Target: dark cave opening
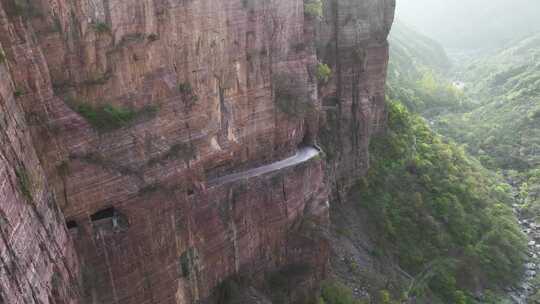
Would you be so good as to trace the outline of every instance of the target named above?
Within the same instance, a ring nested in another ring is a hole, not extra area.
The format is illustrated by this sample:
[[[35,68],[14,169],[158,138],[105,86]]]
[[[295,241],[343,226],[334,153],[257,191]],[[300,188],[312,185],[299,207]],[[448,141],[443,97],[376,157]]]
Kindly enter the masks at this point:
[[[117,216],[117,212],[115,208],[113,207],[108,207],[110,208],[103,209],[99,211],[98,211],[92,215],[91,216],[91,221],[98,221],[103,219],[107,219],[111,218],[111,219],[116,216]]]

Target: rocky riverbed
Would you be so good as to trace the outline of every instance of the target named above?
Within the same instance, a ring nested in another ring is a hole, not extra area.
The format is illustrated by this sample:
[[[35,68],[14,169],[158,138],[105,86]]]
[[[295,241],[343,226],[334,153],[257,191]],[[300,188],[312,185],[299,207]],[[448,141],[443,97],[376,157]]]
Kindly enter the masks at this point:
[[[540,303],[532,297],[540,290],[539,270],[540,259],[539,261],[540,251],[540,224],[536,223],[535,219],[528,218],[522,214],[520,204],[513,204],[513,210],[517,217],[522,230],[528,236],[528,247],[527,254],[529,257],[528,261],[524,264],[526,271],[525,276],[520,284],[516,287],[509,288],[508,293],[513,303],[517,304],[536,303]]]

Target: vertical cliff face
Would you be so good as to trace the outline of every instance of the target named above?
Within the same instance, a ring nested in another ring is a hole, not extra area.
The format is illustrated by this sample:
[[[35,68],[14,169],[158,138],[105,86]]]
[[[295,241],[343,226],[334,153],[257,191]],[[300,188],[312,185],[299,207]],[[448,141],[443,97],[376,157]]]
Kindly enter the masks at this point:
[[[1,54],[0,59],[0,303],[79,303],[78,268],[76,254],[71,240],[65,227],[63,216],[49,182],[37,155],[37,150],[31,138],[31,132],[26,115],[18,99],[20,94],[14,82],[26,68],[31,70],[34,75],[28,75],[28,79],[34,86],[36,95],[33,101],[39,104],[45,97],[39,94],[42,83],[32,76],[46,72],[46,66],[42,65],[42,53],[33,40],[24,23],[18,22],[13,23],[7,19],[4,2],[0,6],[0,50]],[[6,48],[12,48],[17,51],[18,66],[13,66],[14,58]],[[9,58],[9,65],[5,57]]]
[[[326,1],[323,22],[305,14],[302,0],[213,0],[179,1],[143,0],[125,1],[1,0],[0,41],[5,59],[0,61],[2,114],[0,171],[6,181],[0,191],[2,234],[2,270],[15,279],[0,280],[0,296],[16,303],[188,303],[209,298],[217,285],[238,272],[253,277],[255,286],[262,283],[268,273],[293,264],[308,264],[313,284],[325,274],[328,255],[327,244],[312,227],[328,224],[328,185],[345,186],[366,171],[368,137],[384,127],[384,85],[387,57],[386,37],[393,17],[393,1]],[[318,87],[315,70],[318,60],[328,63],[335,71],[330,83]],[[309,145],[317,142],[319,133],[329,158],[326,164]],[[289,95],[302,100],[301,105],[282,102]]]
[[[325,1],[325,15],[318,38],[318,54],[321,61],[331,66],[335,74],[329,83],[321,87],[321,98],[325,115],[320,133],[320,139],[329,157],[329,167],[338,195],[348,188],[357,178],[363,176],[367,171],[369,158],[368,149],[370,137],[385,128],[386,119],[385,104],[385,92],[386,70],[388,62],[388,43],[386,39],[393,21],[395,6],[395,0],[352,1],[354,0]]]
[[[0,303],[45,303],[57,301],[59,303],[77,303],[79,290],[77,285],[78,267],[74,249],[64,224],[63,217],[41,167],[30,139],[23,112],[14,100],[12,82],[8,76],[6,65],[0,65],[0,140],[2,144],[0,150],[0,236]]]

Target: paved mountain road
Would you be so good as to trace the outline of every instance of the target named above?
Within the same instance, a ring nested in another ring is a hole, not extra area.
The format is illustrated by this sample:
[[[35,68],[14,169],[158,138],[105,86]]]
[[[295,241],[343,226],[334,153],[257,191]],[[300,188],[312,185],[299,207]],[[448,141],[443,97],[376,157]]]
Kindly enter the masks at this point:
[[[289,167],[305,162],[311,159],[320,154],[319,150],[313,147],[303,147],[298,150],[295,155],[280,161],[275,162],[270,164],[251,169],[244,171],[220,177],[209,181],[209,186],[211,187],[232,182],[243,179],[247,179]]]

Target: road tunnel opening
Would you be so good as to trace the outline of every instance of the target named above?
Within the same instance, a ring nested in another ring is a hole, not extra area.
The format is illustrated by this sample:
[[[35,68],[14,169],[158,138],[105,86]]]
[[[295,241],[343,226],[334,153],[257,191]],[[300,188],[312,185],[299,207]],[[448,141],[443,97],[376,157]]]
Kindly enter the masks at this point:
[[[311,130],[306,130],[302,139],[302,140],[297,148],[300,149],[303,147],[313,146],[315,142],[312,132],[309,131]]]

